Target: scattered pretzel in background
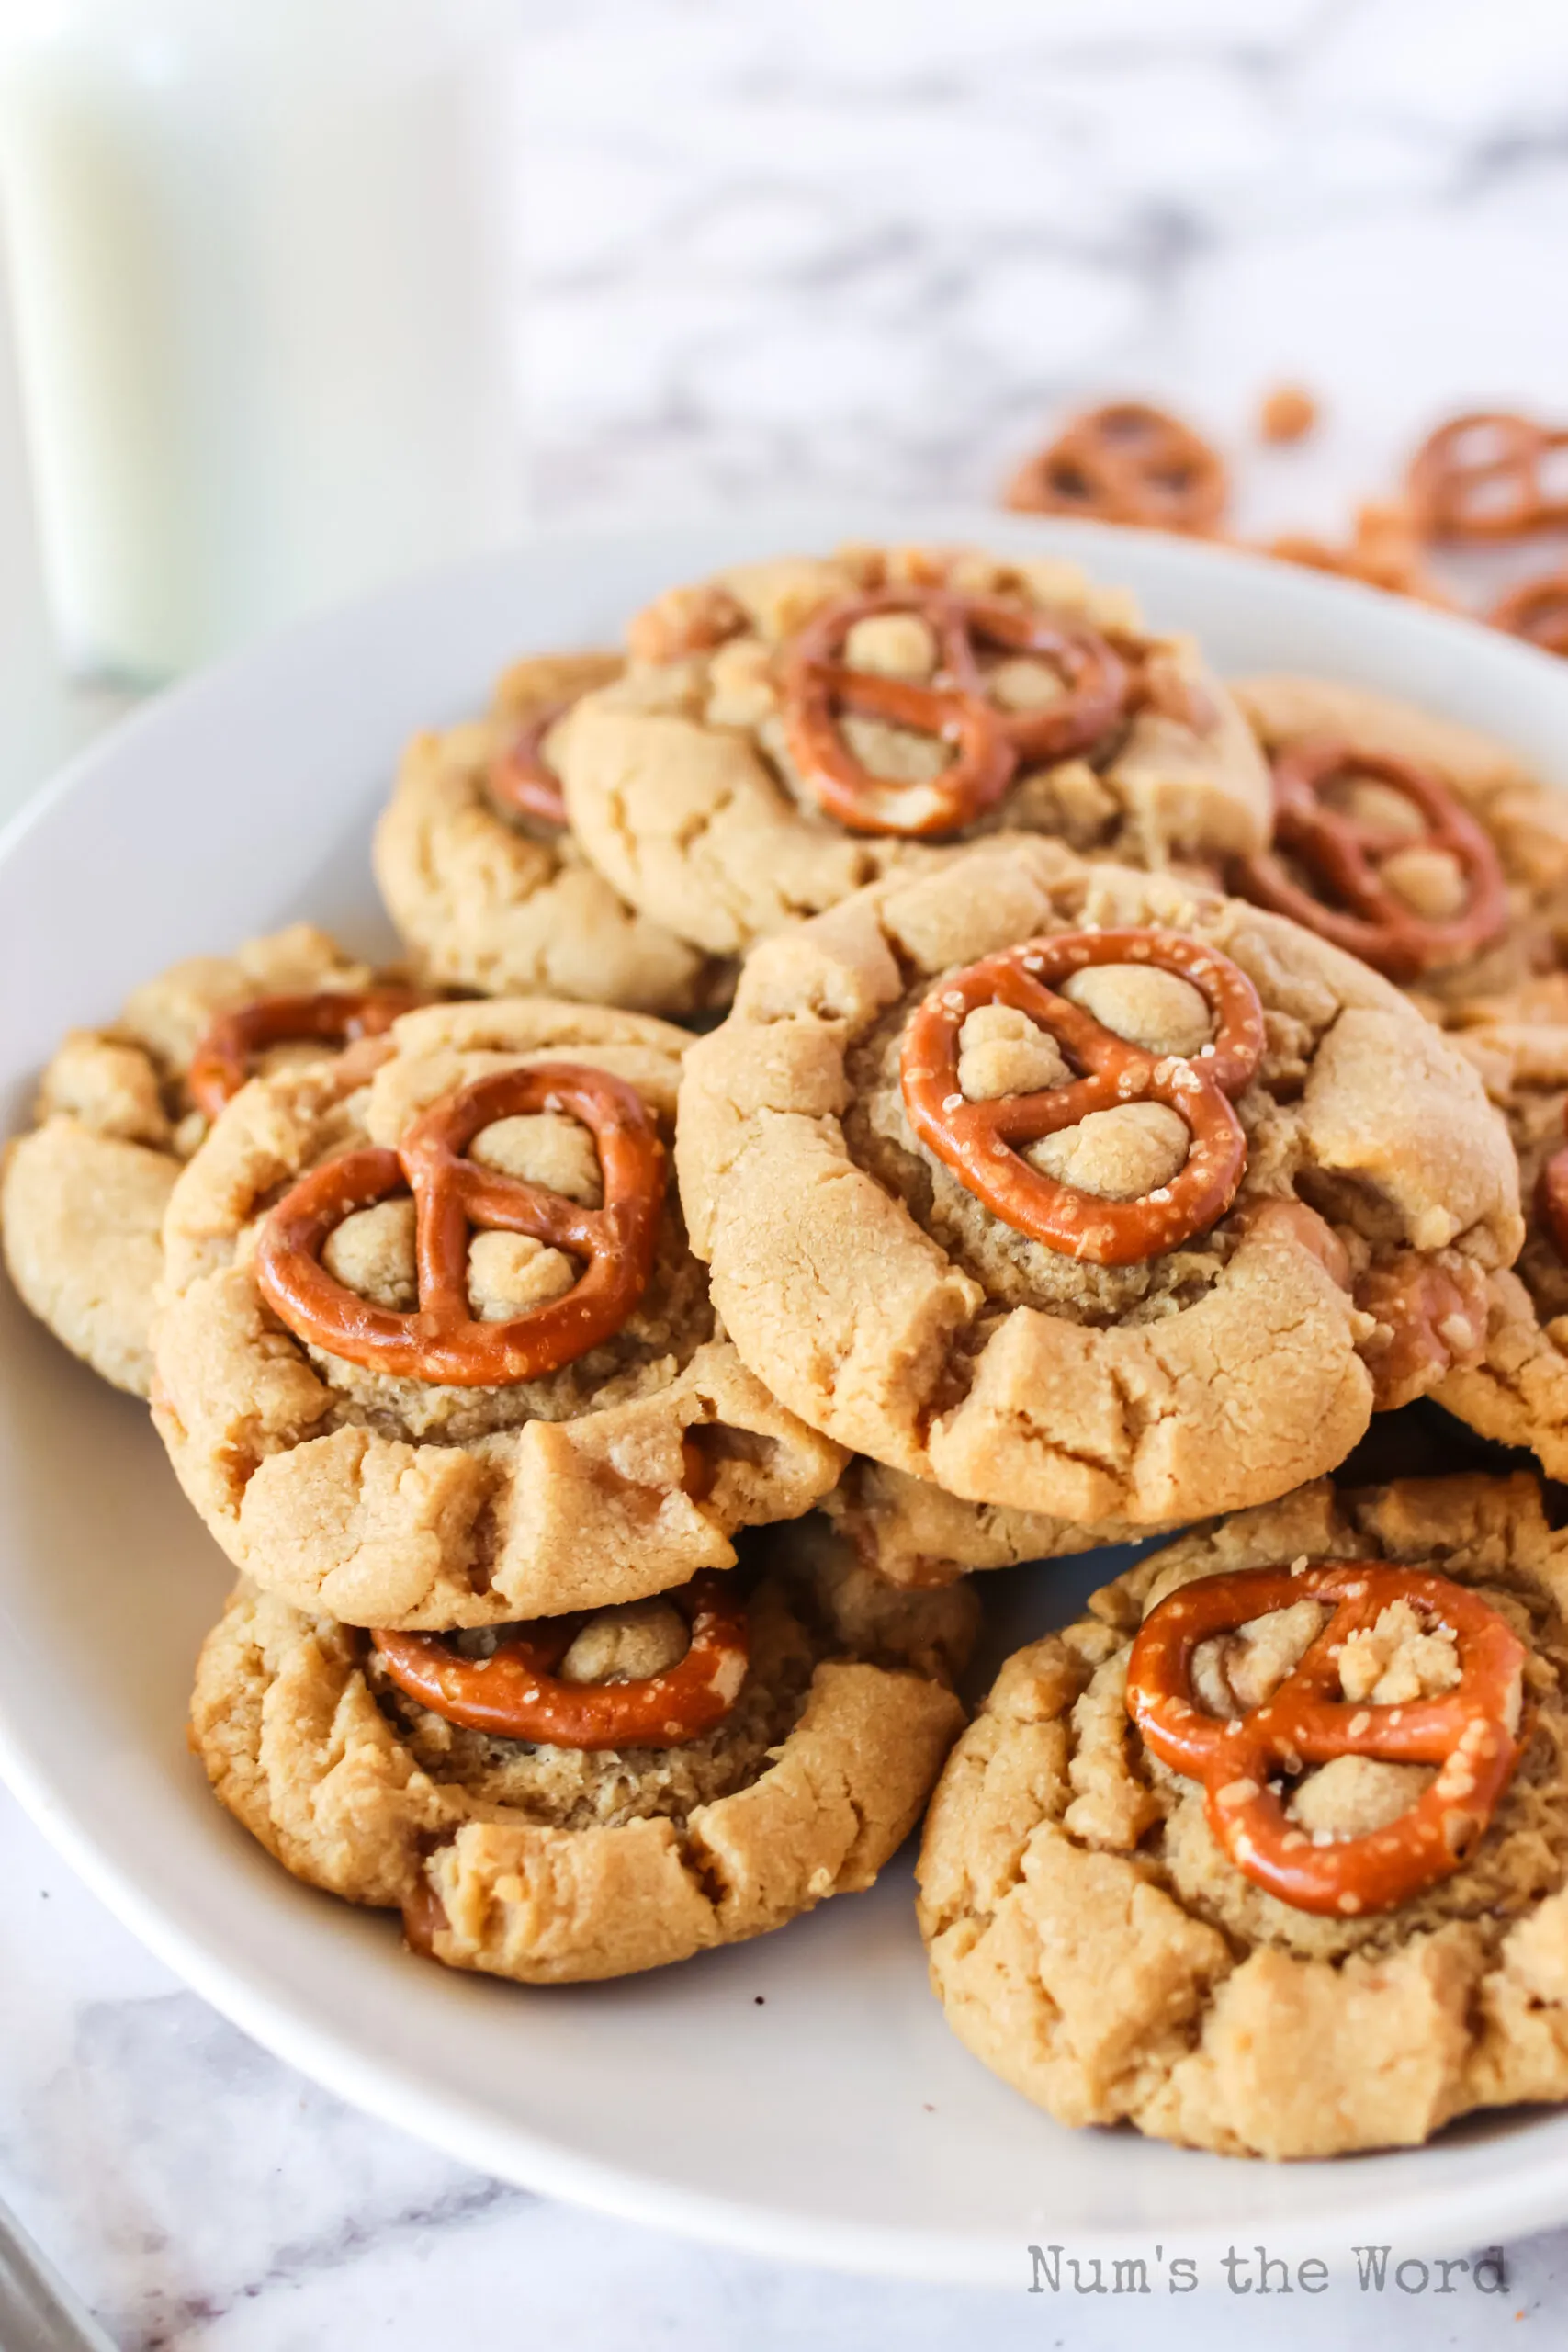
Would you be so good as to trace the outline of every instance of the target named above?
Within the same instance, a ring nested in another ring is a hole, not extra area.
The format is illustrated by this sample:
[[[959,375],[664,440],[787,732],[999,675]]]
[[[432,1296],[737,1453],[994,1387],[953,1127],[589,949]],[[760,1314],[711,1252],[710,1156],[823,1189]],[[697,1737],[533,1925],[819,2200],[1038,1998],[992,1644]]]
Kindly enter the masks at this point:
[[[1568,527],[1568,496],[1552,496],[1546,476],[1547,460],[1553,450],[1568,447],[1568,430],[1546,427],[1524,416],[1507,412],[1472,412],[1453,417],[1431,432],[1412,458],[1406,479],[1407,495],[1419,527],[1427,537],[1438,540],[1504,540],[1542,529]]]
[[[1075,418],[1054,441],[1018,469],[1006,492],[1006,503],[1021,511],[1054,513],[1203,536],[1214,532],[1225,510],[1230,487],[1225,464],[1213,446],[1176,416],[1145,402],[1122,401],[1101,406]]]
[[[1340,546],[1311,533],[1283,532],[1256,545],[1255,551],[1447,609],[1464,610],[1428,566],[1432,548],[1501,545],[1545,531],[1568,529],[1568,430],[1507,410],[1475,410],[1451,417],[1433,429],[1417,448],[1397,496],[1360,503],[1349,539]],[[1071,420],[1055,438],[1017,469],[1004,492],[1005,503],[1023,511],[1064,514],[1218,538],[1229,492],[1225,463],[1211,443],[1179,418],[1147,402],[1127,401],[1106,403]],[[1517,585],[1478,617],[1549,652],[1568,658],[1568,569]],[[1283,449],[1314,431],[1322,411],[1314,396],[1293,384],[1275,387],[1260,401],[1255,421],[1258,439]],[[1560,476],[1554,481],[1552,460],[1564,452]]]

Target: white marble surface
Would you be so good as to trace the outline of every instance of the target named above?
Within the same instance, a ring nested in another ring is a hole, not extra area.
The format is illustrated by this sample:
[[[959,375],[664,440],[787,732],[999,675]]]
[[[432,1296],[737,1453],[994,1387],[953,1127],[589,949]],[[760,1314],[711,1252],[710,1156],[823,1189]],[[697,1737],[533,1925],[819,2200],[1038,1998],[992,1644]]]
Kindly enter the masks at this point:
[[[791,490],[986,494],[1058,411],[1080,397],[1131,390],[1170,399],[1240,453],[1243,527],[1339,526],[1358,496],[1378,492],[1422,426],[1456,405],[1495,401],[1568,412],[1568,332],[1560,257],[1568,220],[1568,11],[1537,0],[521,0],[519,179],[529,254],[523,312],[536,503],[546,516],[610,518]],[[1153,2318],[1172,2340],[1294,2344],[1489,2346],[1549,2334],[1568,2296],[1568,2233],[1513,2249],[1506,2294],[1404,2299],[1337,2286],[1320,2299],[1095,2302],[1012,2296],[907,2290],[787,2269],[600,2221],[492,2184],[346,2110],[252,2046],[139,1951],[0,1797],[0,2188],[126,2345],[142,2352],[549,2343],[573,2352],[678,2341],[686,2351],[987,2343],[1119,2348]],[[1246,440],[1258,391],[1280,376],[1304,379],[1327,401],[1326,427],[1305,449],[1267,456]]]

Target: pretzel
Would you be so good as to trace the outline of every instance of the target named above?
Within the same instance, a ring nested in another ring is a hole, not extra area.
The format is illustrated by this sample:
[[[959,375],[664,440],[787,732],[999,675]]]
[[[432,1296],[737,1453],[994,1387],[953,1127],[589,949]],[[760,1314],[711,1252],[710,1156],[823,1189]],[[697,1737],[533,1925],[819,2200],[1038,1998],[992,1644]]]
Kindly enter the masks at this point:
[[[1213,447],[1175,416],[1144,402],[1123,401],[1100,406],[1074,419],[1054,441],[1023,464],[1009,486],[1005,503],[1017,509],[1083,515],[1107,521],[1202,535],[1215,528],[1226,504],[1229,484],[1224,462]]]
[[[255,1057],[274,1046],[316,1041],[343,1046],[365,1037],[382,1034],[402,1014],[433,1001],[428,993],[408,989],[386,988],[265,997],[216,1018],[197,1046],[186,1077],[186,1090],[197,1107],[212,1120],[246,1082]]]
[[[1564,1143],[1543,1164],[1536,1185],[1536,1213],[1559,1257],[1568,1262],[1568,1143]],[[1563,1127],[1568,1132],[1568,1102],[1564,1102]]]
[[[1486,616],[1490,625],[1560,656],[1568,656],[1568,571],[1559,571],[1523,583],[1502,597]]]
[[[1551,451],[1568,446],[1568,431],[1546,428],[1517,413],[1478,412],[1455,416],[1436,429],[1419,447],[1407,472],[1407,490],[1424,532],[1434,538],[1500,540],[1568,524],[1568,501],[1548,497],[1542,481],[1542,464]]]
[[[395,1150],[370,1147],[331,1159],[300,1179],[266,1216],[255,1252],[256,1277],[263,1297],[291,1331],[336,1357],[388,1375],[463,1386],[513,1385],[554,1372],[619,1331],[645,1290],[652,1269],[666,1176],[664,1146],[634,1088],[605,1071],[563,1061],[502,1069],[445,1096],[413,1121]],[[566,1113],[593,1135],[603,1171],[604,1206],[590,1210],[548,1189],[487,1169],[463,1155],[475,1136],[497,1120],[543,1111]],[[320,1262],[324,1243],[347,1216],[408,1190],[417,1204],[418,1311],[403,1313],[379,1307],[334,1281]],[[469,1227],[521,1233],[589,1261],[570,1292],[509,1319],[476,1320],[467,1293]]]
[[[1271,849],[1233,861],[1231,885],[1240,895],[1292,919],[1398,982],[1408,983],[1433,967],[1461,961],[1492,941],[1506,928],[1508,909],[1505,879],[1489,836],[1432,771],[1391,754],[1362,750],[1346,740],[1325,738],[1298,742],[1276,756],[1273,764],[1275,819]],[[1425,846],[1442,849],[1454,858],[1469,883],[1469,903],[1461,916],[1444,922],[1423,918],[1383,880],[1379,861],[1397,852]],[[1424,832],[1412,832],[1359,820],[1327,804],[1325,788],[1350,775],[1366,775],[1392,786],[1427,820]],[[1333,899],[1319,898],[1295,878],[1280,852],[1323,881]]]
[[[1104,1265],[1134,1264],[1160,1254],[1213,1226],[1232,1204],[1246,1166],[1246,1139],[1230,1101],[1256,1072],[1265,1041],[1261,1008],[1251,980],[1224,955],[1195,940],[1142,930],[1043,936],[945,978],[919,1008],[907,1027],[901,1056],[901,1085],[908,1114],[918,1136],[992,1212],[1010,1227],[1064,1254]],[[1092,1113],[1139,1101],[1158,1101],[1178,1111],[1193,1138],[1186,1161],[1168,1184],[1133,1201],[1110,1200],[1040,1173],[1020,1157],[1019,1148],[1071,1126]],[[1216,1018],[1216,1036],[1198,1057],[1158,1057],[1127,1041],[1049,985],[1092,965],[1142,963],[1176,974],[1198,988]],[[1051,1035],[1084,1073],[1063,1086],[979,1102],[965,1099],[957,1079],[961,1031],[972,1010],[993,1002],[1017,1009]]]
[[[925,836],[957,831],[993,807],[1005,795],[1020,762],[1056,762],[1097,741],[1125,710],[1131,684],[1126,666],[1104,639],[1088,628],[1058,627],[1017,598],[908,584],[844,600],[818,614],[798,635],[786,655],[783,679],[783,713],[789,754],[802,780],[828,814],[853,831]],[[907,784],[876,777],[861,763],[843,740],[839,718],[842,709],[943,739],[954,746],[954,758],[930,782]],[[847,639],[858,621],[890,613],[916,614],[931,627],[939,646],[939,666],[931,683],[852,669],[840,659]],[[989,698],[976,656],[976,642],[1044,659],[1066,680],[1066,692],[1037,711],[1008,713]]]
[[[1458,1870],[1484,1829],[1513,1775],[1520,1752],[1517,1731],[1525,1648],[1500,1614],[1473,1589],[1403,1565],[1329,1562],[1216,1575],[1181,1586],[1150,1611],[1131,1647],[1126,1681],[1126,1709],[1155,1757],[1203,1786],[1209,1827],[1232,1863],[1253,1882],[1293,1908],[1339,1917],[1393,1909]],[[1321,1845],[1292,1822],[1270,1781],[1348,1754],[1442,1767],[1435,1782],[1389,1827]],[[1265,1704],[1235,1719],[1213,1716],[1195,1704],[1190,1665],[1199,1644],[1305,1598],[1321,1600],[1333,1608],[1329,1622]],[[1458,1645],[1462,1680],[1441,1697],[1393,1705],[1352,1702],[1338,1695],[1341,1645],[1402,1598],[1451,1632]]]
[[[697,1739],[730,1713],[746,1679],[749,1651],[746,1601],[728,1578],[708,1571],[665,1597],[684,1615],[691,1629],[688,1648],[674,1666],[637,1680],[577,1684],[558,1679],[556,1670],[592,1611],[533,1621],[514,1629],[486,1659],[469,1659],[455,1652],[445,1636],[377,1631],[370,1637],[391,1679],[405,1693],[454,1724],[494,1736],[583,1750],[677,1746]]]
[[[1358,507],[1349,544],[1337,548],[1306,535],[1286,533],[1265,544],[1262,550],[1279,560],[1347,578],[1439,607],[1452,608],[1452,602],[1426,566],[1426,542],[1407,503],[1364,503]]]
[[[570,822],[558,778],[543,758],[543,745],[552,729],[580,697],[574,696],[552,702],[537,712],[492,760],[486,777],[491,797],[504,812],[563,830]]]

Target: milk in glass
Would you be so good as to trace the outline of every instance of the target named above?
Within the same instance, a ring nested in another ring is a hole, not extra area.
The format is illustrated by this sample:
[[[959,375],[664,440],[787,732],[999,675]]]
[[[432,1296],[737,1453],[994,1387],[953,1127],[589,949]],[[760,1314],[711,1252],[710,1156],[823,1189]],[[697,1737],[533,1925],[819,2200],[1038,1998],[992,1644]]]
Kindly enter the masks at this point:
[[[491,0],[6,0],[0,43],[0,175],[26,416],[51,597],[67,655],[75,668],[153,678],[177,672],[264,627],[504,537],[518,514],[518,477],[494,109],[502,81]]]

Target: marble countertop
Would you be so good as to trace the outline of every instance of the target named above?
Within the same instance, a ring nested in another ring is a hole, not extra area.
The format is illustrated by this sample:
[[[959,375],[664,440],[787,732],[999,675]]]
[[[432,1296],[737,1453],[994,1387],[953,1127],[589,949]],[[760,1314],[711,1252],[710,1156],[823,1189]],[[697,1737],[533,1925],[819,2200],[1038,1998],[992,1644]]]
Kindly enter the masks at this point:
[[[1559,295],[1568,208],[1568,16],[1526,0],[581,0],[570,10],[520,0],[518,192],[528,254],[521,317],[536,505],[549,519],[610,519],[787,492],[987,496],[1059,412],[1078,399],[1130,391],[1169,400],[1235,455],[1242,528],[1343,530],[1358,497],[1379,494],[1424,426],[1460,405],[1568,408],[1568,319]],[[0,2188],[125,2346],[149,2352],[291,2352],[322,2345],[550,2344],[579,2352],[679,2341],[686,2352],[952,2343],[1121,2347],[1153,2312],[1168,2341],[1257,2338],[1258,2306],[1222,2295],[1141,2308],[967,2293],[840,2279],[701,2247],[560,2207],[488,2180],[349,2110],[260,2052],[140,1951],[0,1795]],[[1342,2289],[1269,2305],[1269,2344],[1517,2343],[1568,2296],[1568,2232],[1512,2248],[1506,2292],[1430,2302]],[[1325,401],[1324,429],[1301,449],[1265,453],[1249,437],[1258,393],[1281,378],[1307,383]]]

